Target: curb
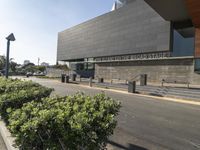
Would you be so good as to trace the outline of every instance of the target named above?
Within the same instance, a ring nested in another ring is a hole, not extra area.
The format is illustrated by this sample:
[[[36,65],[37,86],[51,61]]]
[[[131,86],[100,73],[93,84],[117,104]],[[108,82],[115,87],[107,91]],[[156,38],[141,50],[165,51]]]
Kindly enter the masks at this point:
[[[7,128],[6,127],[5,123],[1,120],[0,121],[0,133],[3,139],[6,146],[7,150],[18,150],[20,149],[16,148],[13,146],[15,138],[11,136],[11,134]]]

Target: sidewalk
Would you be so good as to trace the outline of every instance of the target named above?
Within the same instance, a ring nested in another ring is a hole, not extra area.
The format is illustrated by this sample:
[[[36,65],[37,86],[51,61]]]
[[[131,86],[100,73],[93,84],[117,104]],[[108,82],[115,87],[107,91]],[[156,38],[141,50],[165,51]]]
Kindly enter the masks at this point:
[[[0,133],[0,150],[7,150],[6,146],[2,137]]]
[[[1,146],[2,143],[2,147],[0,147],[0,149],[1,150],[18,150],[18,148],[16,148],[13,146],[14,142],[14,140],[15,138],[11,136],[11,134],[7,128],[5,124],[1,119],[0,122],[0,134],[1,138],[0,141],[2,138],[2,142],[0,142],[0,146]]]
[[[171,98],[182,99],[191,101],[200,102],[200,85],[190,85],[190,88],[187,88],[187,85],[181,84],[166,84],[162,87],[161,85],[152,83],[150,83],[146,86],[140,86],[138,83],[136,86],[136,93],[141,94],[154,96],[161,97]],[[98,83],[95,79],[93,82],[93,86],[96,87],[109,89],[113,89],[123,91],[127,91],[128,89],[128,85],[123,82],[115,83],[111,83],[107,81],[103,83]],[[78,81],[74,82],[74,83],[82,85],[87,85],[89,84],[89,80],[85,79],[81,81],[82,82]]]

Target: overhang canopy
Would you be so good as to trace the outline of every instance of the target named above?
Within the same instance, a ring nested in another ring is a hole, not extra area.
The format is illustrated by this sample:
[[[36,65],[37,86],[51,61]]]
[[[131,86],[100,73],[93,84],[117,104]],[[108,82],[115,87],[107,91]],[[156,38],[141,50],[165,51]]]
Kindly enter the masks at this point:
[[[145,0],[145,2],[151,6],[156,12],[162,16],[165,20],[175,22],[184,22],[191,19],[195,27],[200,27],[200,0]]]
[[[188,12],[185,4],[185,0],[145,0],[152,8],[166,20],[169,21],[177,22],[182,21],[189,20],[190,18],[188,14]]]

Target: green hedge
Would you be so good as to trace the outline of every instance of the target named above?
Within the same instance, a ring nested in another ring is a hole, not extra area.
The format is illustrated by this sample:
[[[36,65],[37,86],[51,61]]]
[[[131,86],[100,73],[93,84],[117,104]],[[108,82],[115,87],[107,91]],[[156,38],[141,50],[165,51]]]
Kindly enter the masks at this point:
[[[118,113],[120,107],[120,103],[115,101],[108,97],[103,94],[99,94],[93,97],[87,96],[83,94],[77,94],[73,96],[69,96],[61,98],[44,98],[41,102],[37,102],[33,101],[24,105],[22,108],[12,112],[9,117],[9,121],[10,123],[9,128],[11,132],[16,138],[16,144],[22,149],[28,150],[30,149],[41,150],[45,149],[54,150],[68,149],[69,150],[92,150],[105,149],[106,144],[108,137],[112,134],[114,129],[116,126],[116,122],[115,117]]]
[[[7,79],[9,80],[1,79],[0,80],[0,94],[6,93],[10,92],[17,91],[29,88],[30,87],[40,87],[42,86],[37,83],[31,82],[33,81],[27,81],[15,80]]]
[[[51,98],[49,96],[53,89],[47,88],[30,81],[23,81],[16,79],[15,80],[11,79],[0,78],[0,114],[1,116],[7,124],[13,136],[16,137],[16,145],[23,150],[59,150],[63,149],[74,150],[94,150],[105,149],[106,144],[108,137],[112,134],[117,122],[116,123],[115,117],[118,113],[120,107],[120,103],[113,100],[103,94],[99,94],[93,97],[87,96],[83,94],[77,94],[72,96]]]
[[[48,97],[51,93],[53,89],[47,88],[40,85],[36,83],[34,83],[30,81],[23,81],[16,79],[17,80],[0,78],[0,114],[2,118],[7,124],[8,122],[8,113],[11,110],[17,109],[22,107],[24,103],[25,103],[29,102],[33,100],[38,101],[45,97]]]

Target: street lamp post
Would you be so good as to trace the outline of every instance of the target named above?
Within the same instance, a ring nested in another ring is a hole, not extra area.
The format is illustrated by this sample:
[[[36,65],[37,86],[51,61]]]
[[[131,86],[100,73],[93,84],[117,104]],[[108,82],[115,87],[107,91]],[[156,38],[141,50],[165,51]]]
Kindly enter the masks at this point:
[[[8,78],[9,68],[9,57],[10,45],[10,41],[15,41],[15,38],[13,33],[11,33],[7,38],[6,36],[7,42],[7,50],[6,63],[6,67],[5,72],[6,78]]]

